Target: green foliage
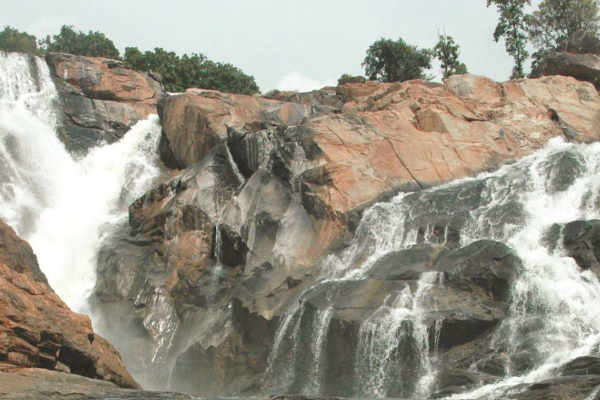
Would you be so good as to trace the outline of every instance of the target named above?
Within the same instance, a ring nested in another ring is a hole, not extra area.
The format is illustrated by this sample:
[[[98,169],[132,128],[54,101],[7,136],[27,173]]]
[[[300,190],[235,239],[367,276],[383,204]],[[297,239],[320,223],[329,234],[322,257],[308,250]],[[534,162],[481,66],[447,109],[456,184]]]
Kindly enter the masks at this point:
[[[207,61],[204,66],[200,71],[200,77],[196,86],[205,88],[218,90],[226,92],[246,94],[254,94],[260,92],[253,76],[246,75],[238,68],[228,63]]]
[[[419,49],[415,46],[406,44],[400,37],[397,41],[383,38],[373,43],[368,49],[367,54],[362,64],[365,69],[365,73],[368,79],[386,82],[403,81],[414,79],[428,79],[423,70],[431,68],[431,51],[427,49]]]
[[[89,31],[88,33],[74,31],[73,26],[63,25],[59,34],[51,37],[49,36],[41,42],[44,48],[50,52],[61,52],[85,56],[113,58],[118,60],[119,56],[119,52],[114,45],[115,44],[102,33]]]
[[[512,79],[524,77],[524,63],[529,55],[526,47],[528,35],[528,31],[526,23],[527,18],[524,12],[525,5],[529,5],[531,0],[487,0],[487,6],[495,5],[499,14],[499,21],[495,29],[493,36],[497,43],[500,39],[504,39],[506,51],[513,57],[515,61],[511,77]]]
[[[530,15],[527,20],[530,38],[533,44],[539,51],[543,52],[551,50],[556,50],[567,51],[569,40],[575,33],[588,32],[598,35],[600,17],[597,0],[543,0],[539,5],[537,10]]]
[[[4,30],[0,32],[0,50],[12,52],[39,53],[36,37],[25,32],[21,32],[9,26],[5,26]]]
[[[190,55],[184,54],[181,58],[172,52],[159,48],[142,53],[137,47],[127,47],[125,51],[124,60],[129,67],[139,70],[156,72],[162,76],[165,89],[174,92],[182,91],[188,88],[195,87],[234,93],[251,94],[259,93],[259,89],[253,77],[245,74],[238,68],[228,63],[213,62],[201,54],[194,53]],[[119,52],[112,41],[100,32],[76,32],[72,26],[63,25],[59,33],[40,41],[41,49],[37,48],[37,42],[34,36],[7,26],[0,33],[0,50],[25,52],[41,54],[43,50],[50,52],[61,52],[85,56],[110,58],[119,59]]]
[[[338,80],[338,86],[348,83],[363,83],[367,80],[362,76],[354,76],[347,74],[342,74]]]
[[[444,74],[444,78],[447,78],[452,75],[457,74],[462,74],[467,73],[467,69],[465,65],[458,60],[459,56],[459,45],[455,43],[454,39],[450,36],[444,34],[439,36],[438,42],[433,49],[433,56],[440,60]]]
[[[230,64],[210,61],[204,55],[194,53],[190,55],[184,54],[181,58],[173,52],[168,52],[161,48],[156,48],[152,51],[147,51],[143,53],[135,47],[127,47],[125,51],[124,61],[132,68],[145,71],[151,71],[161,74],[166,91],[177,92],[193,87],[217,90],[234,93],[251,94],[260,92],[253,77],[245,74],[238,68]]]

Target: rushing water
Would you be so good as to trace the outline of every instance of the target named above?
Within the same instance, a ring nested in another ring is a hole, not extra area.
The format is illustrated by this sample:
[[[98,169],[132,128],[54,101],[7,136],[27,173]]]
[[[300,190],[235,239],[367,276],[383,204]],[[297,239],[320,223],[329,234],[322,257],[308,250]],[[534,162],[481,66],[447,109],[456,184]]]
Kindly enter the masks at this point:
[[[322,266],[322,276],[313,287],[305,291],[301,297],[331,282],[348,282],[367,278],[373,265],[388,253],[409,248],[418,243],[444,244],[452,240],[460,247],[481,239],[492,239],[505,243],[512,248],[523,262],[523,268],[512,285],[509,316],[495,329],[489,350],[507,353],[505,378],[451,398],[504,399],[508,390],[524,383],[531,383],[552,377],[556,368],[577,357],[589,354],[600,341],[600,308],[590,305],[600,303],[600,284],[594,272],[581,270],[562,248],[560,239],[556,248],[549,248],[545,239],[553,224],[562,224],[577,220],[598,218],[600,185],[600,144],[587,145],[566,143],[560,139],[552,139],[544,149],[495,172],[461,180],[418,193],[401,194],[388,202],[376,204],[365,212],[353,240],[344,252],[327,257]],[[419,315],[435,309],[435,301],[424,302],[432,285],[444,285],[430,273],[423,273],[416,288],[407,287],[388,296],[377,310],[362,322],[356,352],[356,386],[353,395],[379,398],[388,396],[391,386],[411,386],[406,390],[399,390],[412,398],[425,398],[435,387],[437,370],[435,340],[431,346],[427,330],[435,330],[434,338],[439,334],[440,320],[428,328]],[[293,322],[299,313],[296,306],[284,319],[277,334],[270,361],[277,359],[291,347],[280,344],[294,340]],[[523,371],[514,365],[525,350],[535,365]],[[324,323],[315,325],[310,341],[317,344],[329,327]],[[574,180],[565,182],[559,164],[566,157],[569,161]],[[308,393],[319,393],[319,385],[313,383]],[[403,357],[403,348],[410,348]],[[412,372],[403,375],[403,368]]]
[[[146,190],[153,179],[159,173],[156,151],[160,130],[156,115],[138,123],[118,142],[97,147],[80,159],[73,158],[57,137],[55,108],[57,94],[46,63],[42,59],[14,53],[0,53],[0,216],[31,244],[51,285],[69,306],[78,311],[86,311],[88,297],[95,283],[96,255],[101,238],[113,224],[126,217],[128,205]]]
[[[428,328],[423,319],[425,305],[430,299],[428,295],[432,287],[441,284],[441,274],[437,272],[427,272],[422,274],[413,293],[408,285],[393,299],[389,295],[383,303],[361,326],[356,360],[357,382],[356,393],[363,397],[385,398],[392,379],[397,378],[402,386],[400,392],[407,392],[406,387],[414,385],[409,391],[424,399],[430,394],[431,384],[435,377],[433,359],[436,355],[435,349],[430,349]],[[411,359],[393,354],[402,346],[414,346],[417,355]],[[410,382],[405,382],[408,375],[412,375]]]

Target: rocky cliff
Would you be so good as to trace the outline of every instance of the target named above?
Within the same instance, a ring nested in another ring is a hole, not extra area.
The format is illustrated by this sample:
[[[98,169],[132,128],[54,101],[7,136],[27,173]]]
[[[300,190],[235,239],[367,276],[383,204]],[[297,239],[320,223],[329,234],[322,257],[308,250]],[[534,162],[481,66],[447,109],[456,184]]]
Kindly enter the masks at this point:
[[[111,345],[92,330],[90,319],[86,316],[74,313],[66,306],[49,286],[45,277],[38,265],[37,259],[29,245],[18,237],[11,228],[0,221],[0,380],[5,382],[0,389],[0,395],[17,391],[12,384],[22,379],[21,375],[26,371],[33,375],[30,384],[35,381],[35,374],[45,374],[46,372],[35,372],[35,368],[56,371],[57,376],[70,374],[107,381],[106,387],[139,388],[137,384],[126,370],[119,355]]]
[[[80,154],[103,142],[111,143],[119,139],[138,121],[156,112],[156,104],[163,93],[159,76],[151,75],[126,68],[120,60],[78,56],[64,53],[47,53],[46,60],[54,76],[60,94],[61,126],[59,132],[62,140],[70,151]]]
[[[499,83],[474,75],[460,75],[439,84],[416,81],[397,83],[354,83],[306,94],[276,94],[268,98],[228,94],[196,89],[163,98],[158,106],[164,131],[159,150],[163,162],[173,170],[169,177],[129,206],[129,223],[104,243],[100,252],[94,306],[106,334],[122,351],[135,376],[152,386],[165,387],[168,381],[176,389],[198,394],[251,393],[278,389],[272,369],[283,370],[287,360],[281,354],[310,354],[310,342],[291,345],[285,327],[312,341],[319,321],[327,321],[327,357],[337,364],[323,384],[325,394],[355,395],[353,381],[360,327],[402,284],[414,291],[424,270],[442,274],[451,282],[435,295],[448,300],[429,323],[433,333],[437,319],[443,321],[437,341],[449,365],[438,386],[440,395],[496,379],[503,364],[491,355],[478,375],[467,372],[479,347],[490,343],[492,331],[508,313],[508,288],[522,264],[505,245],[494,241],[479,242],[460,248],[460,237],[468,224],[464,216],[479,206],[485,187],[476,185],[424,200],[420,218],[415,219],[416,244],[427,245],[379,260],[371,275],[357,282],[313,288],[331,257],[351,248],[351,239],[360,240],[359,222],[366,207],[399,192],[419,191],[516,161],[544,146],[552,138],[588,143],[600,139],[600,98],[593,85],[567,77],[553,76]],[[524,217],[509,203],[498,216],[498,224],[516,223]],[[361,264],[369,254],[358,254],[346,261],[346,268]],[[416,387],[396,387],[391,393],[400,396],[415,393]],[[457,212],[426,214],[432,208],[455,206]],[[301,381],[291,381],[285,390],[304,391]],[[311,360],[292,359],[309,371]],[[555,161],[569,171],[569,159]],[[407,375],[399,381],[416,380]]]
[[[200,395],[299,393],[308,396],[439,398],[458,393],[480,398],[594,398],[600,383],[600,317],[590,305],[600,300],[600,247],[598,159],[596,142],[600,137],[600,97],[592,84],[559,75],[499,83],[473,75],[453,76],[441,84],[418,81],[395,83],[356,82],[306,93],[274,92],[265,97],[237,95],[197,89],[165,96],[156,77],[129,70],[117,61],[50,53],[46,58],[60,93],[61,139],[78,156],[100,142],[118,140],[136,121],[158,110],[163,132],[158,151],[166,169],[152,188],[129,205],[129,219],[114,228],[109,221],[98,253],[97,282],[91,301],[95,326],[119,349],[129,370],[145,388],[170,389]],[[2,224],[0,228],[0,396],[11,398],[67,397],[187,398],[170,393],[152,393],[116,387],[136,387],[114,349],[91,329],[88,318],[71,313],[48,286],[30,247]],[[5,148],[10,152],[19,138],[8,137]]]

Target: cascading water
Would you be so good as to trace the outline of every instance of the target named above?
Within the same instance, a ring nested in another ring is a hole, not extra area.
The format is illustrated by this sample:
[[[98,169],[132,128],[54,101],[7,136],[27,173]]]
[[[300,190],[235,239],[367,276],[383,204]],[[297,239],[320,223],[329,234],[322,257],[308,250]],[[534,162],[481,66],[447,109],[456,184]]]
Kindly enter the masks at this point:
[[[389,295],[380,307],[361,325],[357,360],[356,358],[357,384],[355,392],[362,397],[386,398],[388,389],[395,380],[401,387],[397,390],[402,393],[414,393],[423,398],[429,395],[431,383],[436,378],[432,360],[435,356],[435,351],[430,351],[428,329],[423,318],[424,304],[435,299],[427,297],[432,286],[440,284],[441,273],[436,272],[427,272],[422,275],[413,294],[408,284],[394,299]],[[414,352],[401,350],[405,347],[412,347],[417,350]],[[428,304],[429,309],[435,308],[433,304]]]
[[[508,390],[552,377],[557,368],[579,356],[590,354],[600,341],[600,310],[589,305],[600,302],[600,283],[594,272],[581,270],[560,245],[562,238],[553,249],[546,245],[548,232],[554,224],[563,224],[576,220],[588,220],[600,217],[598,204],[600,189],[600,144],[571,144],[555,138],[542,150],[499,170],[416,193],[402,193],[389,202],[377,204],[365,211],[353,240],[343,252],[326,257],[316,283],[300,295],[301,300],[310,293],[334,282],[350,282],[368,278],[374,265],[387,254],[410,248],[419,243],[462,247],[482,239],[492,239],[508,244],[522,261],[523,267],[513,282],[507,318],[496,327],[488,351],[506,356],[505,375],[466,393],[454,395],[452,399],[505,399]],[[435,313],[435,303],[422,301],[431,296],[427,292],[442,282],[432,278],[436,272],[422,272],[416,288],[407,286],[391,295],[361,324],[355,362],[356,386],[353,394],[363,397],[380,398],[386,396],[393,386],[414,385],[408,391],[396,390],[413,398],[421,398],[435,390],[438,365],[435,354],[442,320],[426,322],[425,315]],[[283,318],[270,359],[271,363],[295,345],[281,345],[294,340],[299,310],[296,306]],[[327,331],[331,315],[325,324],[315,324],[310,340],[314,347]],[[518,361],[525,351],[532,364],[518,369]],[[568,162],[566,183],[559,164],[566,158]],[[320,370],[321,377],[309,379],[319,382],[327,373]],[[322,393],[312,385],[309,394]],[[402,375],[402,368],[410,369],[412,374]],[[406,357],[398,364],[398,357]]]
[[[320,394],[320,390],[322,383],[321,371],[323,367],[322,357],[327,338],[329,325],[334,311],[332,307],[329,307],[324,310],[315,313],[315,319],[314,323],[317,334],[315,339],[312,343],[313,367],[308,376],[307,384],[304,390],[305,395],[316,396]]]
[[[156,115],[138,123],[119,142],[94,148],[83,158],[74,160],[57,137],[55,109],[57,94],[46,63],[41,58],[15,53],[0,53],[0,216],[31,244],[52,287],[72,309],[82,312],[87,311],[87,299],[95,283],[96,254],[103,235],[114,225],[126,218],[128,205],[146,190],[159,171],[156,152],[160,131]]]
[[[265,373],[265,385],[272,390],[279,391],[284,391],[291,387],[294,383],[296,372],[295,364],[297,355],[299,350],[299,336],[305,311],[304,305],[299,305],[287,314],[275,335],[275,342],[268,361],[268,367]]]

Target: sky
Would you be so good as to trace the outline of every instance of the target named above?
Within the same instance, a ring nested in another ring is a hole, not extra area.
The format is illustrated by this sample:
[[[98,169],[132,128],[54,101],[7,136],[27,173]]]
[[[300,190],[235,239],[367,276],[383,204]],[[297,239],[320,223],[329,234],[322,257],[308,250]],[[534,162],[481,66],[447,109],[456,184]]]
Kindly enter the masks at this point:
[[[361,63],[370,44],[381,38],[403,39],[408,43],[424,48],[434,47],[440,32],[451,35],[460,46],[460,59],[467,65],[469,72],[501,81],[508,80],[512,67],[512,58],[506,54],[503,44],[494,42],[492,33],[497,22],[495,7],[486,8],[484,0],[222,0],[53,0],[4,0],[2,6],[0,26],[8,25],[40,37],[58,33],[62,25],[73,25],[76,30],[102,32],[114,42],[121,52],[128,46],[135,46],[143,51],[159,47],[179,53],[202,53],[212,60],[232,63],[254,77],[263,93],[273,89],[305,91],[336,83],[339,76],[345,73],[356,75],[364,74]],[[430,72],[439,78],[439,66]]]

